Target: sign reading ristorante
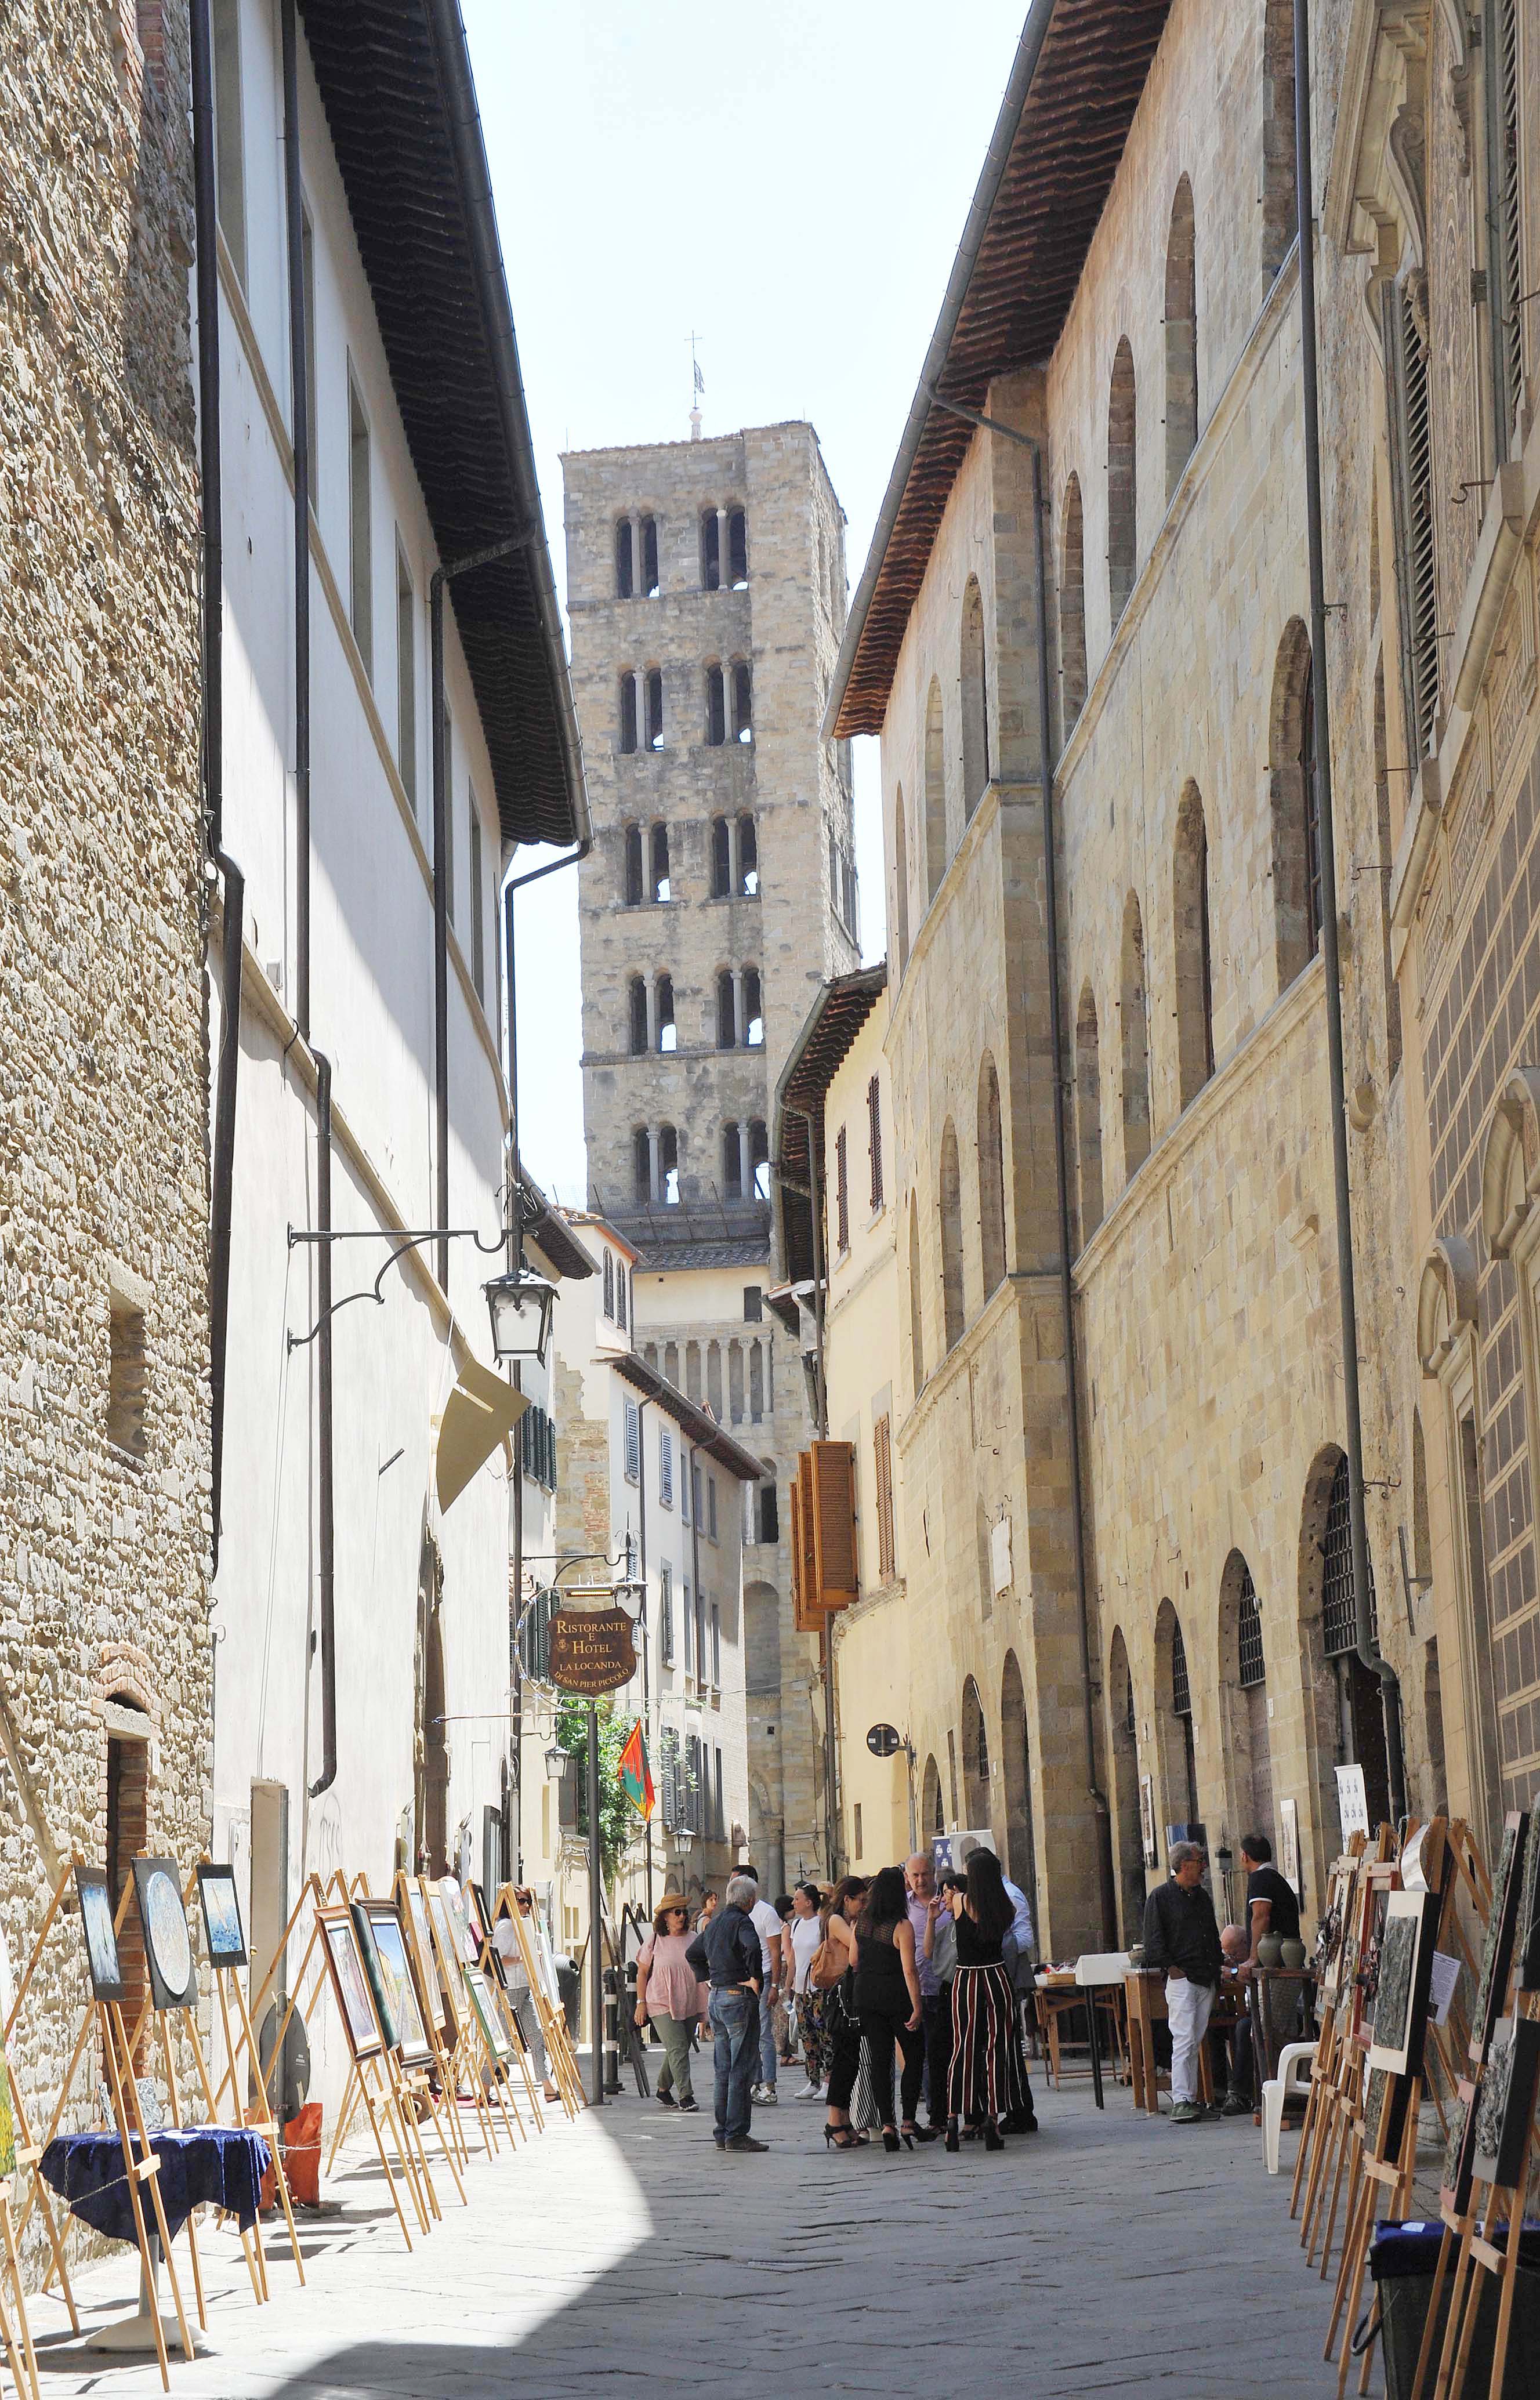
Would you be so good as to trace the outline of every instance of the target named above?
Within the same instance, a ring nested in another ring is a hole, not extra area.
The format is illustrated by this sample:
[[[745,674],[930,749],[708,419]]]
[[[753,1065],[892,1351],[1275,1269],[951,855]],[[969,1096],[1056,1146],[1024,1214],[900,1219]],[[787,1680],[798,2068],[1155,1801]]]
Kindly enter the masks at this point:
[[[614,1604],[590,1608],[564,1604],[550,1618],[549,1679],[558,1689],[589,1697],[598,1697],[622,1687],[634,1675],[636,1661],[632,1624],[622,1609]]]

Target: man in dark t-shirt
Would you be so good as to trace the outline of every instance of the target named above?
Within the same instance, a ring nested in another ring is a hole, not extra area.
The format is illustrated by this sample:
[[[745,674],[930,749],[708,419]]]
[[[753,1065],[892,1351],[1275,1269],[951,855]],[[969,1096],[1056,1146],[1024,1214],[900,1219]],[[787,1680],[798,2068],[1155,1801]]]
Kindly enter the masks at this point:
[[[1260,1939],[1270,1933],[1283,1939],[1300,1939],[1300,1910],[1298,1898],[1292,1888],[1274,1865],[1270,1837],[1259,1833],[1242,1837],[1241,1860],[1247,1872],[1247,1900],[1250,1961],[1255,1965]]]

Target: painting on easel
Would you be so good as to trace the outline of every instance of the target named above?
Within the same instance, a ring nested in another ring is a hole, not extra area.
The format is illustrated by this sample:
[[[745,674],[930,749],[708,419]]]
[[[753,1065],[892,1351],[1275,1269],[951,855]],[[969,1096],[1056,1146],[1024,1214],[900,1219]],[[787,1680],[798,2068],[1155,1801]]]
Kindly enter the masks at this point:
[[[197,1968],[178,1873],[174,1861],[154,1857],[134,1857],[131,1864],[150,1978],[152,2001],[156,2011],[196,2007],[198,1998]]]
[[[114,1924],[114,1909],[105,1873],[77,1864],[75,1873],[86,1953],[94,2000],[107,2004],[121,2004],[127,1997]]]
[[[1502,1845],[1492,1884],[1492,1896],[1484,1940],[1478,1990],[1472,2016],[1469,2056],[1478,2066],[1484,2063],[1506,1995],[1517,1929],[1529,1819],[1525,1812],[1513,1811],[1506,1817]]]
[[[321,1932],[323,1948],[349,2046],[356,2062],[378,2055],[384,2046],[370,1995],[352,1916],[348,1907],[317,1907],[315,1915]]]
[[[1388,1894],[1381,1944],[1370,2067],[1397,2076],[1421,2076],[1432,1959],[1441,1905],[1436,1893],[1398,1891]]]
[[[417,1883],[403,1877],[412,1949],[418,1972],[419,1988],[433,2026],[453,2041],[454,2028],[435,1957],[427,1902]]]
[[[243,1967],[249,1963],[234,1872],[231,1865],[203,1863],[197,1869],[209,1957],[212,1966],[219,1970]]]
[[[1530,1830],[1519,1902],[1516,1925],[1517,1988],[1521,1994],[1540,1990],[1540,1793],[1536,1793],[1530,1814]]]
[[[411,2068],[430,2065],[432,2057],[400,1924],[392,1902],[370,1899],[352,1902],[355,1928],[387,2047],[397,2052],[404,2067]]]
[[[1484,2183],[1513,2190],[1520,2180],[1540,2077],[1540,2019],[1509,2017],[1500,2020],[1493,2033],[1488,2062],[1475,2107],[1474,2175]]]

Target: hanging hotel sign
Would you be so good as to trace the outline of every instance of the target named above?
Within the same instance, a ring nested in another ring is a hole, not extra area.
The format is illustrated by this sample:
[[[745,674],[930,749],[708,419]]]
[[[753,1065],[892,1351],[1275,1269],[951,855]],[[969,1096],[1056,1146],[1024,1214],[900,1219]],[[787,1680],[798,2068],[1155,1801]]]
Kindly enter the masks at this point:
[[[637,1668],[632,1622],[623,1610],[606,1594],[591,1601],[566,1595],[549,1619],[549,1681],[562,1691],[596,1698],[629,1684]]]

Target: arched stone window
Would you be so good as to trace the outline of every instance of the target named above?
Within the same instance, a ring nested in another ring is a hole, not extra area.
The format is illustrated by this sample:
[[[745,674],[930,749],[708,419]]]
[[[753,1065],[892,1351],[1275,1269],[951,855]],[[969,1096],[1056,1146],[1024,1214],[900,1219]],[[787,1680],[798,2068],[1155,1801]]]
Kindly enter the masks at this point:
[[[894,854],[895,895],[894,922],[897,972],[900,979],[906,967],[909,946],[908,873],[906,809],[902,784],[896,788],[894,811]]]
[[[971,819],[988,785],[990,773],[988,739],[984,609],[977,578],[970,577],[964,592],[961,648],[961,673],[964,823]]]
[[[1084,601],[1083,509],[1079,477],[1072,473],[1067,484],[1063,504],[1063,528],[1059,602],[1063,723],[1066,740],[1084,706],[1088,685]]]
[[[1156,1728],[1162,1788],[1165,1802],[1165,1823],[1194,1823],[1202,1820],[1197,1780],[1192,1691],[1182,1629],[1173,1603],[1166,1598],[1161,1601],[1156,1621]]]
[[[943,1834],[946,1831],[942,1785],[937,1763],[934,1753],[927,1755],[922,1780],[921,1833],[927,1837]]]
[[[983,1295],[987,1301],[1004,1279],[1006,1272],[1005,1207],[1002,1111],[998,1077],[991,1056],[986,1052],[980,1070],[977,1104],[977,1149]]]
[[[924,743],[924,801],[926,899],[933,900],[946,871],[947,853],[943,706],[940,682],[933,677],[927,699]]]
[[[1097,1014],[1093,990],[1088,981],[1083,989],[1078,1007],[1075,1043],[1075,1124],[1079,1180],[1080,1239],[1083,1246],[1100,1223],[1103,1211],[1099,1044]]]
[[[657,978],[655,995],[657,1046],[660,1053],[674,1053],[677,1047],[677,1032],[675,1024],[673,983],[671,975],[663,974]]]
[[[1294,239],[1297,223],[1293,16],[1292,0],[1265,0],[1262,45],[1261,133],[1262,163],[1262,270],[1264,289],[1272,283]]]
[[[1219,1654],[1222,1735],[1233,1819],[1230,1829],[1236,1837],[1252,1831],[1274,1836],[1273,1783],[1268,1717],[1267,1670],[1261,1608],[1248,1563],[1237,1548],[1230,1553],[1221,1577],[1219,1616]]]
[[[1179,809],[1175,849],[1173,904],[1175,945],[1179,1099],[1184,1109],[1213,1074],[1215,1059],[1212,1020],[1212,983],[1206,829],[1201,798],[1195,784],[1186,784]]]
[[[1022,1674],[1015,1651],[1006,1652],[1002,1683],[1001,1744],[1004,1791],[1007,1872],[1028,1896],[1035,1932],[1040,1927],[1031,1801],[1029,1732]]]
[[[1279,990],[1287,989],[1315,954],[1319,945],[1322,905],[1312,664],[1308,633],[1297,617],[1287,625],[1276,655],[1270,717],[1270,796],[1276,962]]]
[[[912,1387],[917,1398],[925,1381],[922,1294],[920,1273],[920,1250],[917,1203],[911,1193],[909,1207],[908,1248],[908,1269]]]
[[[1126,1644],[1122,1628],[1115,1628],[1111,1643],[1106,1691],[1111,1727],[1114,1842],[1123,1943],[1139,1939],[1147,1890],[1138,1788],[1138,1725]]]
[[[1195,303],[1195,233],[1193,201],[1190,180],[1184,173],[1179,181],[1172,209],[1165,265],[1165,412],[1166,499],[1171,498],[1196,442],[1198,425]]]
[[[1125,335],[1118,343],[1111,372],[1108,420],[1108,564],[1111,620],[1114,629],[1126,605],[1134,584],[1138,557],[1137,473],[1136,448],[1137,413],[1135,370],[1130,343]]]
[[[1137,895],[1130,893],[1125,903],[1122,940],[1119,1001],[1122,1058],[1122,1099],[1124,1178],[1130,1180],[1150,1152],[1151,1138],[1148,1043],[1144,942],[1141,912]]]
[[[989,1765],[987,1729],[976,1683],[971,1675],[964,1682],[961,1707],[961,1732],[963,1783],[963,1808],[968,1826],[978,1831],[992,1826],[989,1783]]]
[[[633,1055],[645,1055],[649,1048],[648,1013],[646,979],[640,975],[632,976],[629,983],[630,1046]]]
[[[957,1137],[950,1118],[944,1127],[941,1152],[939,1204],[945,1352],[949,1353],[961,1337],[965,1320],[960,1166]]]

